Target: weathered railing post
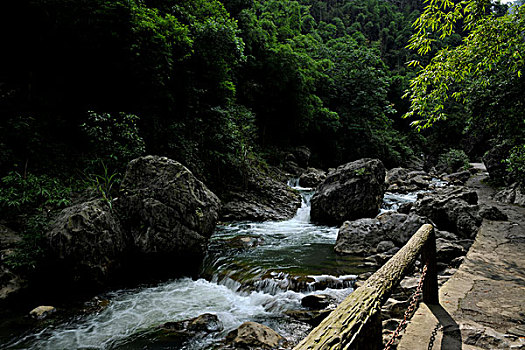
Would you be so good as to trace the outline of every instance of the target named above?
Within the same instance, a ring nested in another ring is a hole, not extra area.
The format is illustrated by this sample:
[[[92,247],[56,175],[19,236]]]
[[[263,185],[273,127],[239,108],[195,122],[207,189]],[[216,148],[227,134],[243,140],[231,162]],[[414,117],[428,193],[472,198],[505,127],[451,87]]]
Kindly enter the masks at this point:
[[[426,276],[423,282],[423,301],[428,304],[439,304],[437,270],[436,255],[436,242],[435,233],[434,229],[432,229],[426,242],[422,249],[421,255],[422,259],[422,264],[427,266]]]
[[[431,303],[438,303],[438,291],[436,267],[436,246],[434,230],[432,225],[427,224],[422,226],[402,248],[385,264],[377,271],[360,287],[353,292],[294,348],[294,350],[337,350],[341,349],[369,350],[382,348],[381,313],[381,307],[401,280],[411,268],[419,255],[422,255],[423,264],[428,264],[424,286],[424,301]]]

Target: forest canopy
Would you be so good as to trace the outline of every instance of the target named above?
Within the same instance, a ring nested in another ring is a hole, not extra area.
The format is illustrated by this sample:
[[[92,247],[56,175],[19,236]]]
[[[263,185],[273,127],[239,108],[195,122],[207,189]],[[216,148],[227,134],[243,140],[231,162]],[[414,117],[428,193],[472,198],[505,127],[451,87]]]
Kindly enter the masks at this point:
[[[364,157],[380,158],[388,167],[411,165],[422,153],[430,162],[451,148],[461,148],[472,158],[479,158],[495,144],[507,143],[509,166],[520,174],[524,134],[523,78],[524,8],[474,0],[455,3],[449,1],[311,0],[288,1],[280,0],[125,0],[32,0],[10,3],[9,16],[0,24],[4,49],[0,71],[0,176],[8,188],[30,186],[24,182],[35,176],[35,183],[44,184],[51,178],[60,188],[74,190],[110,176],[117,184],[129,159],[148,153],[167,156],[182,162],[217,191],[223,184],[238,181],[245,166],[265,168],[267,162],[278,166],[285,160],[282,154],[293,147],[306,146],[312,150],[312,165],[326,168]],[[4,204],[14,200],[2,191]],[[417,134],[410,124],[426,129]]]

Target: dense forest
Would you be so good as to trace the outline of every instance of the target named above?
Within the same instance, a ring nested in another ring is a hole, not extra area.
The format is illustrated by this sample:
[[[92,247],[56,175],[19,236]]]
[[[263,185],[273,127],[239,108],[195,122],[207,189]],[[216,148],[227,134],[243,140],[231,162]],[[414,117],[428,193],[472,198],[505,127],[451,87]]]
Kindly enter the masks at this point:
[[[441,159],[478,159],[495,146],[500,146],[501,177],[509,182],[525,180],[525,78],[523,72],[523,8],[477,1],[467,2],[477,6],[469,16],[457,15],[448,27],[420,1],[408,0],[297,0],[125,0],[32,0],[11,2],[9,12],[2,4],[2,54],[0,70],[0,201],[2,219],[26,235],[23,250],[10,261],[11,266],[31,269],[41,253],[38,238],[52,213],[89,191],[107,200],[118,193],[118,184],[128,161],[142,154],[157,154],[181,161],[220,195],[224,183],[242,183],[243,169],[250,167],[263,171],[268,164],[281,166],[289,149],[306,145],[312,152],[312,165],[324,169],[364,157],[380,158],[388,168],[420,161],[431,167]],[[415,21],[424,13],[429,23]],[[426,80],[425,74],[440,78]]]

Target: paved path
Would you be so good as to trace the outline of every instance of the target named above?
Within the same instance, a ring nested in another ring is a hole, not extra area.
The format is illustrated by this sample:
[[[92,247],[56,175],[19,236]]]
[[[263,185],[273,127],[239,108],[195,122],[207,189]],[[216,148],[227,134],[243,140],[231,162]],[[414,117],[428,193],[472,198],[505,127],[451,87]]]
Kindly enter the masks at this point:
[[[437,349],[446,350],[467,349],[525,349],[525,208],[517,206],[495,202],[490,199],[493,190],[481,182],[486,173],[479,173],[470,179],[468,185],[476,189],[480,202],[497,207],[509,217],[508,221],[498,221],[484,220],[479,232],[463,263],[456,273],[440,288],[440,305],[430,306],[421,303],[398,346],[398,350],[416,350]],[[431,345],[430,340],[434,332],[435,339]]]

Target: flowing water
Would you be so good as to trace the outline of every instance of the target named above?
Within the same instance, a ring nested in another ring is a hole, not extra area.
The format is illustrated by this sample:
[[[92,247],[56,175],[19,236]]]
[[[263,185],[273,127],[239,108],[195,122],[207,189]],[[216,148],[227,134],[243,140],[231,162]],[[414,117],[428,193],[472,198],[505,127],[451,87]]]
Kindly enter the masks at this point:
[[[109,305],[100,312],[74,317],[60,324],[40,329],[7,344],[3,347],[18,349],[204,349],[221,339],[230,331],[246,321],[256,321],[268,325],[293,342],[305,336],[311,328],[285,315],[285,311],[302,309],[300,302],[305,295],[316,293],[328,294],[340,301],[348,295],[357,274],[367,271],[361,258],[337,256],[332,250],[337,236],[337,228],[310,224],[310,199],[314,192],[310,189],[300,187],[292,181],[289,185],[302,193],[302,205],[293,219],[280,222],[239,222],[220,225],[212,237],[200,280],[185,278],[169,281],[153,287],[143,287],[112,292],[101,297],[109,300]],[[204,313],[216,314],[225,327],[222,332],[184,342],[158,337],[158,326],[166,322],[178,321],[198,316]],[[386,197],[390,211],[396,203],[415,200],[414,195],[410,197],[394,198]]]

